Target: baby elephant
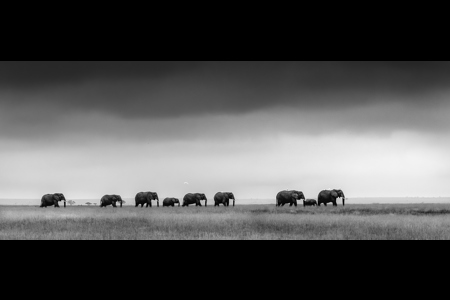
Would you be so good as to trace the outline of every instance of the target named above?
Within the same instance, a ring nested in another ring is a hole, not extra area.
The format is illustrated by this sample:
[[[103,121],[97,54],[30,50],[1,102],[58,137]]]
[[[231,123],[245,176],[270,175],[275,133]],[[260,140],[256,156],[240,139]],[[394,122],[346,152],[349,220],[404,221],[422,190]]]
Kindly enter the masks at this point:
[[[178,202],[178,206],[180,206],[180,204],[179,199],[175,198],[165,198],[163,201],[163,207],[170,207],[168,206],[174,207],[176,202],[177,204]]]
[[[306,199],[308,200],[303,200],[303,203],[304,207],[309,206],[317,206],[317,201],[313,199]]]

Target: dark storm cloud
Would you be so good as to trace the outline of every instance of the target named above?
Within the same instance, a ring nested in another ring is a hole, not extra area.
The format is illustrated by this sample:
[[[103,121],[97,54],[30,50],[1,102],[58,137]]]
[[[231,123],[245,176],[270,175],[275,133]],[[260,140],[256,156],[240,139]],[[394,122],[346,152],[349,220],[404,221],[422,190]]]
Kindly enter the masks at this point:
[[[62,130],[62,126],[55,126],[76,115],[97,114],[108,115],[125,120],[160,120],[203,115],[238,116],[250,113],[275,112],[267,121],[244,118],[235,120],[237,130],[246,127],[271,129],[275,125],[282,131],[327,132],[338,129],[356,131],[376,128],[385,130],[410,128],[416,130],[433,130],[449,126],[444,114],[450,89],[450,62],[445,62],[0,62],[0,105],[3,129],[2,134],[9,132],[13,135],[20,131],[25,135],[38,131],[47,132]],[[173,125],[166,124],[164,128],[173,127],[174,136],[184,131],[197,132],[202,124],[196,124],[192,130],[181,121]],[[207,125],[215,135],[217,129],[215,125],[230,129],[223,120],[219,125],[211,120]],[[153,128],[146,131],[167,135],[167,131]],[[277,118],[289,118],[296,121],[278,122]],[[82,131],[95,131],[97,127],[93,120],[91,128]],[[276,112],[281,110],[290,111],[290,115]],[[76,122],[67,129],[80,127]],[[299,118],[295,117],[294,111],[299,111]],[[76,117],[71,120],[84,120]],[[106,122],[99,119],[98,124]]]
[[[21,62],[6,62],[4,61],[0,63],[0,86],[5,88],[23,88],[27,89],[40,88],[64,84],[77,84],[81,82],[97,79],[112,79],[125,78],[130,79],[143,77],[154,78],[160,78],[175,73],[182,72],[196,68],[199,64],[188,62],[119,62],[85,61],[75,62],[77,61],[55,62],[51,61]]]
[[[305,109],[338,108],[359,105],[366,105],[376,101],[399,101],[419,106],[423,101],[416,96],[450,88],[450,64],[446,62],[0,62],[0,91],[9,91],[14,101],[24,105],[32,101],[40,101],[44,104],[55,105],[77,110],[93,110],[117,114],[123,117],[146,117],[149,110],[153,117],[161,117],[203,113],[236,113],[252,111],[274,106],[294,106]],[[33,97],[41,93],[43,97]]]
[[[8,62],[2,61],[0,65],[0,85],[5,87],[18,87],[25,88],[57,85],[63,83],[76,83],[80,81],[102,78],[108,79],[119,78],[125,79],[142,77],[153,78],[159,78],[194,71],[205,72],[206,75],[222,75],[240,78],[245,77],[249,83],[268,80],[276,83],[280,76],[287,75],[293,78],[281,78],[314,88],[335,87],[343,84],[376,86],[383,83],[389,86],[399,86],[417,88],[416,83],[420,83],[419,87],[426,87],[440,83],[449,79],[450,73],[450,64],[446,62],[326,62],[168,62],[100,62],[96,61],[48,62]]]

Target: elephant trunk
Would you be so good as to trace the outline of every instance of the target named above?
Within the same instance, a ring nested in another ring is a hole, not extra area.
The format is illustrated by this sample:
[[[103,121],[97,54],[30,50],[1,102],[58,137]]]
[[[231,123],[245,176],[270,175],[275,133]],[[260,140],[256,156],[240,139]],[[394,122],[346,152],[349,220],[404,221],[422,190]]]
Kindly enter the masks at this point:
[[[235,205],[235,199],[233,197],[233,208]]]
[[[120,204],[121,209],[122,208],[123,202],[121,199]]]
[[[64,201],[64,208],[66,208],[66,201]]]
[[[207,199],[205,197],[205,207],[207,207]]]
[[[344,207],[345,205],[345,195],[342,199],[342,203]]]

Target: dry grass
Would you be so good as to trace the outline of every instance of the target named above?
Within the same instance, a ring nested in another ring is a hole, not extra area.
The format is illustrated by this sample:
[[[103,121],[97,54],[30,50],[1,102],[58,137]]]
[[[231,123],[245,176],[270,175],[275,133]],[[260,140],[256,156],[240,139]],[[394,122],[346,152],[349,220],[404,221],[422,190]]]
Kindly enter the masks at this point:
[[[392,205],[349,205],[345,207],[288,207],[278,208],[273,205],[256,205],[229,207],[150,208],[146,209],[130,207],[101,209],[97,207],[72,207],[56,209],[52,208],[43,209],[36,207],[0,207],[0,239],[66,240],[79,239],[113,240],[144,239],[170,240],[189,239],[223,239],[254,240],[293,239],[319,240],[324,239],[338,240],[345,239],[355,240],[382,239],[421,239],[450,239],[450,204],[426,204]]]

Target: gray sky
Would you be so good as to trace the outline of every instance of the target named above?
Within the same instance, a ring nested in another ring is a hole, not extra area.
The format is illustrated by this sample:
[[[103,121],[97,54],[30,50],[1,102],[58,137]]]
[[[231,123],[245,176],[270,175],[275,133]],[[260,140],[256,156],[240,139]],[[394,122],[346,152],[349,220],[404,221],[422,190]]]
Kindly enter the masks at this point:
[[[273,198],[278,191],[285,189],[301,189],[308,198],[315,198],[321,189],[342,188],[347,197],[412,196],[449,196],[446,187],[450,177],[450,140],[446,137],[450,126],[450,63],[446,62],[0,62],[0,198],[39,198],[43,193],[64,192],[67,198],[99,198],[109,192],[132,198],[139,191],[156,190],[161,197],[173,196],[182,198],[186,192],[204,192],[210,200],[216,191],[233,191],[237,198]]]

